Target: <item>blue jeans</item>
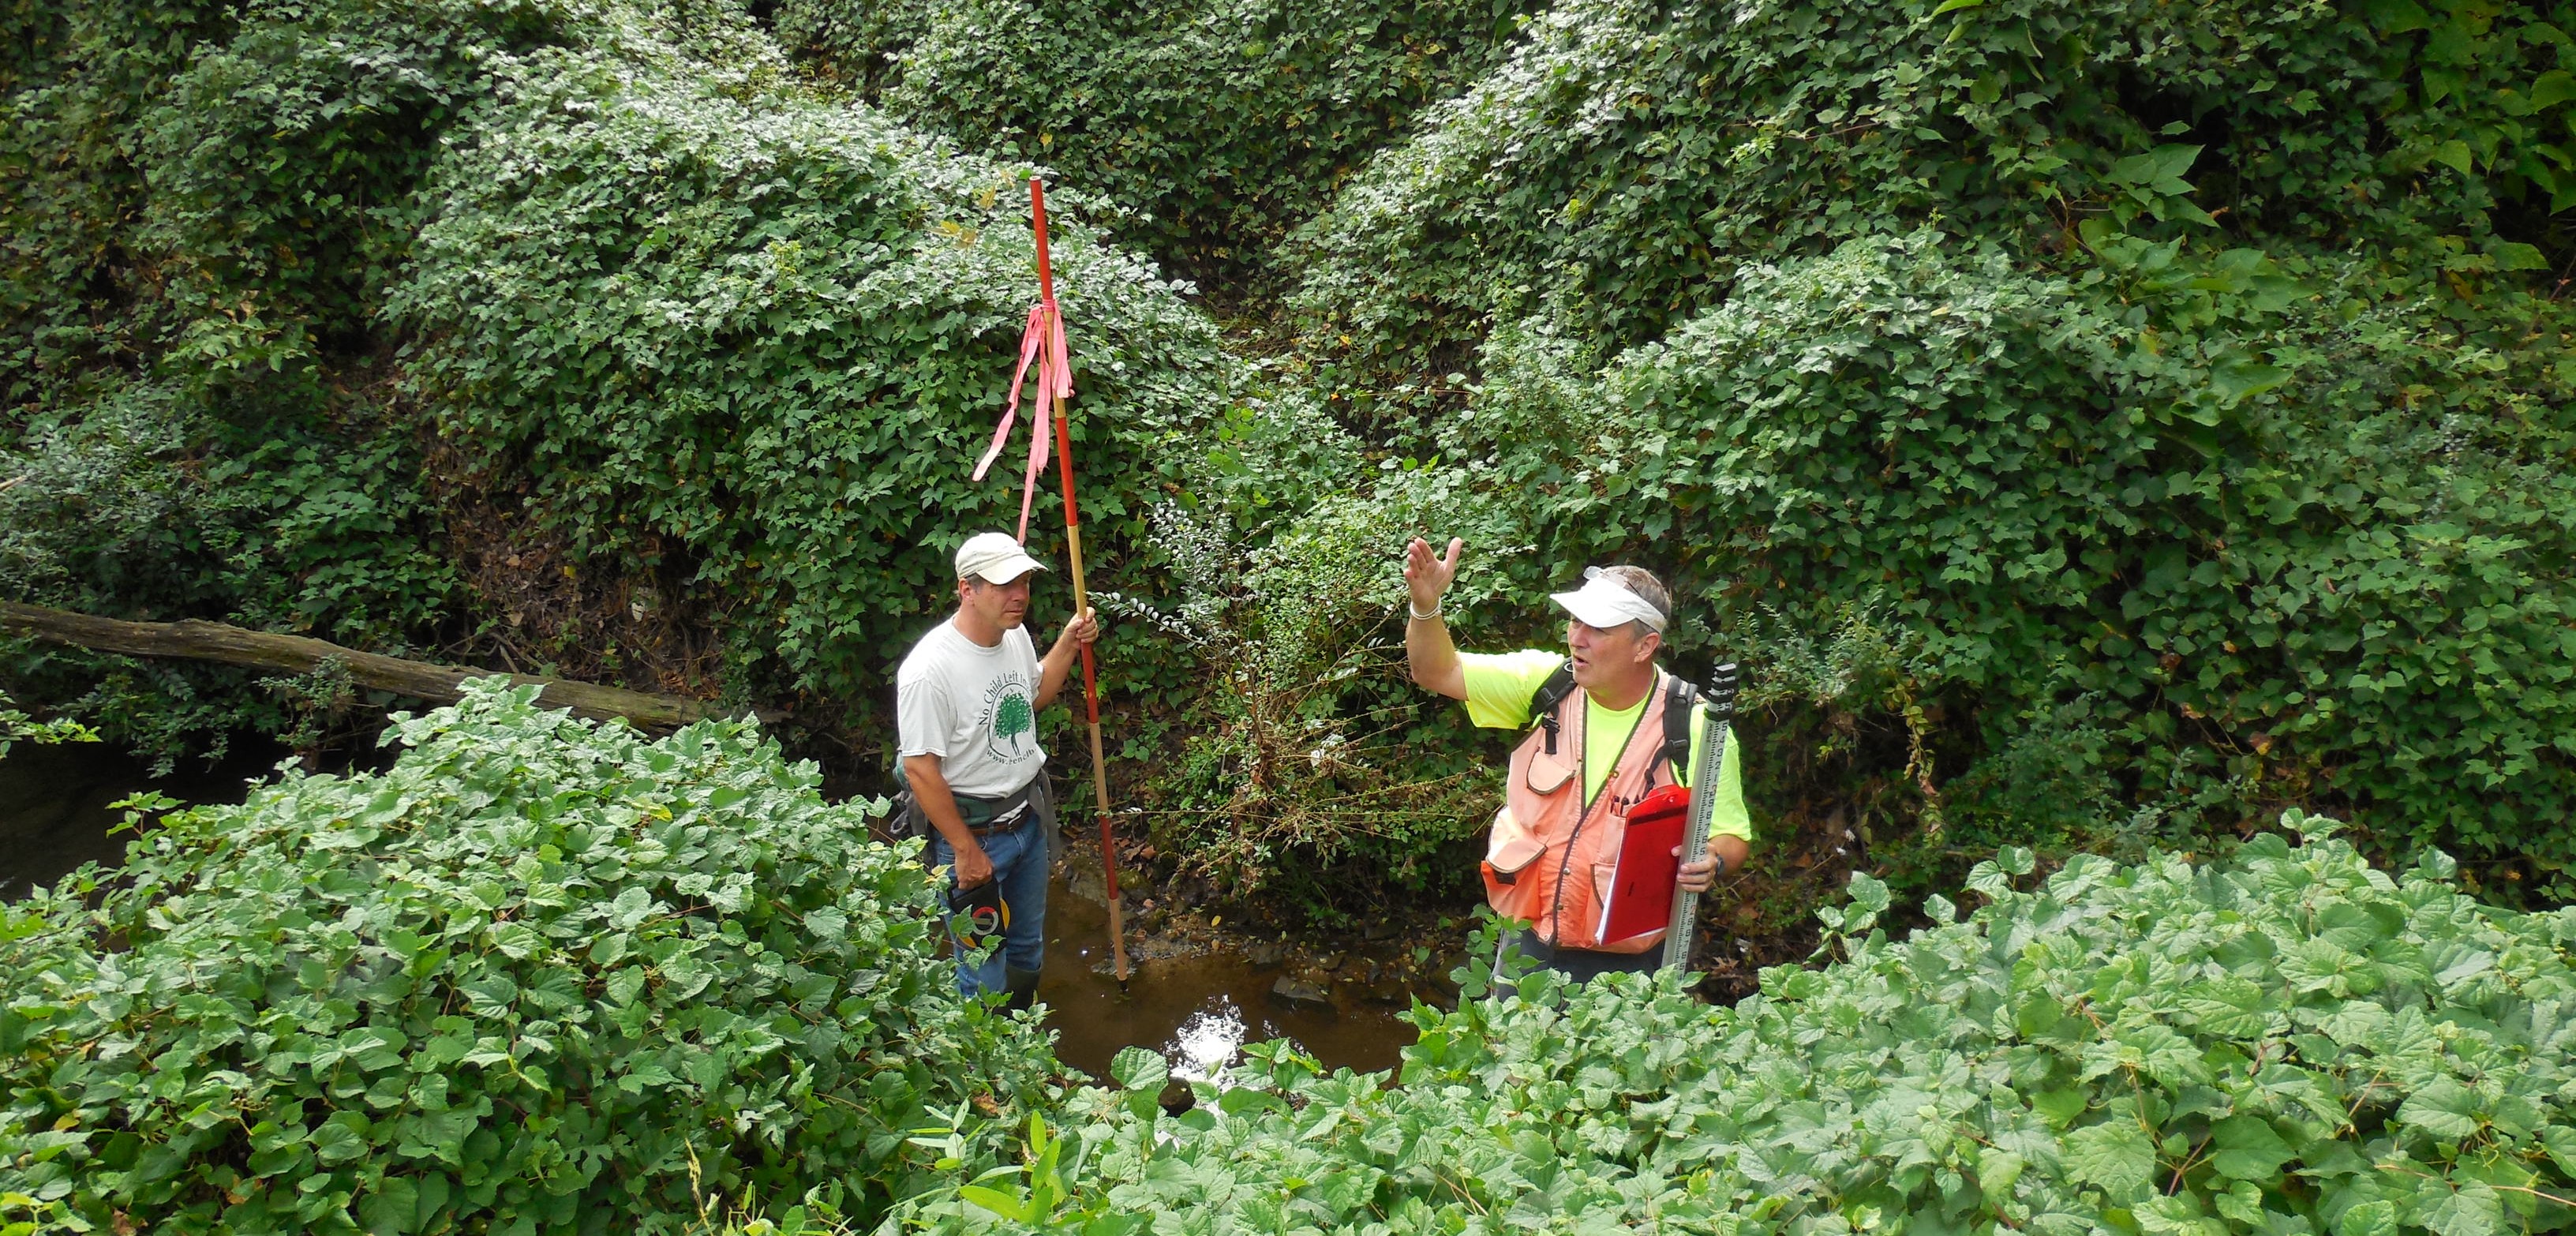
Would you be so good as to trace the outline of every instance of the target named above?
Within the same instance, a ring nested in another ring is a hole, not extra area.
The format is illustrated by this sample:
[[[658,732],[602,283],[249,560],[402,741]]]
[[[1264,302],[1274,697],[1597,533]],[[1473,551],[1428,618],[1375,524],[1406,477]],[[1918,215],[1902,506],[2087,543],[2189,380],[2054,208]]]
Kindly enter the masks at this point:
[[[1045,823],[1034,809],[1017,829],[985,835],[977,839],[993,867],[995,882],[1009,913],[1001,945],[980,959],[960,938],[954,918],[947,915],[961,993],[970,997],[1007,991],[1011,988],[1009,970],[1026,976],[1023,982],[1032,989],[1044,957],[1044,926],[1050,862]],[[955,891],[955,853],[946,838],[933,831],[924,857],[931,866],[950,868],[946,888]]]

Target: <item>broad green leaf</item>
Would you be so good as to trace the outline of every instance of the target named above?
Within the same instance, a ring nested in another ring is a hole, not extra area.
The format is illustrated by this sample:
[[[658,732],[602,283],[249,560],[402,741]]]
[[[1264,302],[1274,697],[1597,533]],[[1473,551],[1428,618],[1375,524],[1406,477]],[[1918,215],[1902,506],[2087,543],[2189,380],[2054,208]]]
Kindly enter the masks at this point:
[[[969,1202],[1006,1220],[1014,1222],[1028,1222],[1032,1219],[1025,1201],[987,1186],[971,1185],[959,1186],[959,1195]]]
[[[2152,1139],[2134,1121],[2116,1118],[2070,1131],[2064,1139],[2065,1168],[2071,1179],[2098,1186],[2114,1204],[2122,1204],[2148,1194],[2156,1160]]]
[[[2215,1148],[2209,1157],[2212,1165],[2220,1174],[2241,1181],[2268,1181],[2278,1176],[2284,1164],[2296,1157],[2296,1153],[2268,1122],[2252,1116],[2235,1116],[2217,1122],[2211,1129]]]
[[[2364,7],[2374,25],[2384,34],[2392,35],[2430,28],[2434,21],[2415,0],[2366,0]]]
[[[2493,1236],[2506,1230],[2505,1217],[2496,1192],[2484,1182],[2472,1181],[2460,1184],[2456,1189],[2444,1189],[2439,1181],[2427,1189],[2428,1197],[2419,1198],[2421,1221],[2425,1228],[2442,1236]]]
[[[2576,97],[2576,77],[2564,70],[2552,70],[2541,75],[2532,82],[2529,97],[2530,105],[2535,112],[2554,107]]]
[[[2502,242],[2495,245],[2492,250],[2499,270],[2547,270],[2551,265],[2546,256],[2535,246],[2520,242]]]
[[[2210,371],[2212,387],[2226,403],[2234,404],[2254,395],[2275,389],[2286,383],[2291,375],[2285,368],[2257,363],[2240,358],[2231,358],[2212,367]]]
[[[2483,1108],[2475,1094],[2450,1077],[2440,1077],[2408,1096],[2397,1112],[2397,1119],[2434,1137],[2449,1141],[2463,1140],[2476,1135],[2483,1125]]]
[[[2335,1236],[2395,1236],[2399,1229],[2396,1208],[2391,1202],[2380,1200],[2364,1201],[2347,1209],[2335,1222]]]
[[[1169,1062],[1160,1054],[1141,1047],[1125,1047],[1111,1061],[1110,1074],[1117,1084],[1125,1090],[1159,1090],[1171,1076]]]

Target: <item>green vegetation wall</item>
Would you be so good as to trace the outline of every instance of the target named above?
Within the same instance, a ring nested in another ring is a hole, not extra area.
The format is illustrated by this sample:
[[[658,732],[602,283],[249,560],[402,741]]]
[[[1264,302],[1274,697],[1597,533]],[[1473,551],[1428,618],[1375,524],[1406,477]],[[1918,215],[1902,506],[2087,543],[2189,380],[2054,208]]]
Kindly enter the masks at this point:
[[[0,132],[0,384],[0,587],[17,598],[128,617],[221,617],[402,654],[466,636],[462,580],[443,556],[438,515],[422,483],[422,452],[385,389],[390,348],[371,318],[418,217],[411,190],[438,156],[440,135],[489,85],[485,64],[598,27],[546,5],[174,7],[103,3],[48,6],[6,70],[6,121]],[[158,746],[197,745],[245,722],[282,730],[293,718],[246,674],[31,652],[9,668],[37,696],[111,722],[120,736]]]
[[[1321,208],[1372,152],[1399,136],[1413,113],[1466,87],[1499,57],[1522,9],[1510,0],[1415,0],[1394,4],[1328,0],[1168,0],[1144,5],[1081,0],[1050,3],[883,4],[851,0],[786,0],[773,17],[781,41],[831,78],[857,87],[905,122],[1003,158],[1048,164],[1069,184],[1098,195],[1102,221],[1226,303],[1259,289],[1271,246]]]
[[[1551,8],[1493,73],[1420,119],[1421,133],[1375,160],[1299,238],[1296,301],[1313,344],[1400,374],[1463,357],[1493,325],[1543,313],[1599,345],[1643,343],[1726,296],[1739,267],[1935,222],[1946,234],[2004,245],[2022,263],[2050,265],[2082,247],[2082,223],[2329,253],[2360,246],[2413,279],[2533,264],[2529,243],[2560,243],[2551,212],[2576,200],[2569,153],[2566,6],[2369,0],[2327,5],[2240,0],[2204,5],[1995,0],[1974,3],[1672,4],[1590,0]]]
[[[767,37],[733,6],[262,5],[203,14],[97,3],[48,14],[7,69],[5,344],[7,411],[0,423],[0,585],[22,598],[132,618],[208,617],[311,633],[370,649],[778,700],[813,691],[821,724],[867,719],[901,646],[948,594],[947,549],[966,532],[1015,522],[1015,465],[978,487],[965,475],[1000,409],[1033,276],[1022,168],[983,161],[794,84]],[[1222,408],[1229,386],[1210,328],[1146,265],[1099,245],[1080,193],[1063,195],[1056,249],[1077,364],[1080,454],[1103,581],[1119,580],[1142,497],[1166,482],[1154,444]],[[294,719],[247,676],[31,651],[11,662],[24,694],[120,722],[122,737],[170,737]]]
[[[1025,181],[1018,169],[960,157],[862,109],[758,92],[705,66],[645,75],[568,58],[536,63],[461,141],[430,196],[436,211],[392,305],[420,342],[408,370],[412,391],[446,436],[521,467],[536,481],[532,501],[586,552],[612,555],[721,596],[739,657],[776,666],[793,686],[848,697],[881,689],[913,633],[954,601],[949,553],[968,530],[1016,527],[1026,407],[1008,460],[980,485],[967,476],[1003,407],[1035,274]],[[1157,481],[1156,443],[1219,411],[1228,390],[1211,327],[1141,263],[1100,246],[1076,220],[1058,225],[1055,249],[1072,353],[1092,552],[1115,584],[1124,536]],[[1061,558],[1061,516],[1040,501],[1031,543]]]

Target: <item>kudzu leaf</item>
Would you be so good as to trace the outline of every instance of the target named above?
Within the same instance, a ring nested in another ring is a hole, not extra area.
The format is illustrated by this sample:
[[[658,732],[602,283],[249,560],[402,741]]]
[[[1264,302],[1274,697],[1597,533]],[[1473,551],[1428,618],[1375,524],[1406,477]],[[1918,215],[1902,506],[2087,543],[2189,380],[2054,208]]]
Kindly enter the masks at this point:
[[[2426,1187],[2432,1195],[2429,1201],[2418,1198],[2421,1225],[2441,1236],[2494,1236],[2506,1230],[2504,1214],[2496,1191],[2484,1182],[2472,1181],[2459,1184],[2456,1188],[2445,1188],[2445,1182],[2435,1181]]]
[[[2053,1127],[2064,1128],[2070,1125],[2084,1113],[2088,1105],[2085,1093],[2075,1089],[2058,1089],[2037,1094],[2031,1098],[2032,1105]]]
[[[2233,1116],[2218,1122],[2211,1128],[2216,1149],[2209,1155],[2212,1166],[2222,1175],[2241,1181],[2265,1181],[2276,1177],[2285,1163],[2295,1157],[2295,1152],[2268,1122],[2254,1116]]]
[[[2147,1134],[2133,1119],[2116,1118],[2073,1130],[2064,1139],[2065,1168],[2072,1179],[2098,1186],[2114,1204],[2124,1204],[2145,1195],[2150,1188],[2156,1160],[2154,1145]]]
[[[2445,1141],[2461,1141],[2476,1135],[2482,1126],[2482,1105],[2473,1092],[2451,1077],[2440,1077],[2417,1090],[2404,1101],[2397,1113],[2398,1120]]]
[[[1989,1203],[1998,1204],[2013,1196],[2013,1187],[2020,1178],[2027,1164],[2020,1155],[2005,1150],[1988,1150],[1978,1158],[1977,1177],[1980,1190]]]
[[[1125,1090],[1160,1090],[1169,1079],[1171,1074],[1169,1062],[1160,1054],[1145,1048],[1131,1046],[1120,1049],[1111,1062],[1111,1078]]]
[[[2576,1128],[2554,1124],[2539,1130],[2538,1140],[2561,1172],[2576,1179]]]
[[[416,1221],[420,1200],[418,1187],[411,1180],[400,1176],[389,1176],[378,1183],[360,1203],[359,1215],[368,1232],[375,1234],[403,1234],[421,1230]]]
[[[2348,1207],[2337,1219],[2334,1226],[2335,1236],[2397,1236],[2399,1229],[2396,1208],[2390,1201],[2372,1200]]]
[[[2225,403],[2234,404],[2252,396],[2278,388],[2290,379],[2290,371],[2281,367],[2264,364],[2240,357],[2227,359],[2213,366],[2210,371],[2211,385]]]
[[[986,1186],[969,1184],[958,1187],[959,1195],[967,1201],[1006,1220],[1014,1222],[1028,1222],[1031,1217],[1027,1205],[1020,1199]]]
[[[612,927],[621,932],[632,930],[653,912],[654,903],[650,894],[641,886],[630,886],[621,891],[610,905],[609,921]]]
[[[2192,983],[2178,1000],[2179,1009],[2205,1034],[2235,1038],[2251,1037],[2263,1033],[2273,1019],[2263,990],[2251,981],[2234,975],[2223,975],[2217,978]]]

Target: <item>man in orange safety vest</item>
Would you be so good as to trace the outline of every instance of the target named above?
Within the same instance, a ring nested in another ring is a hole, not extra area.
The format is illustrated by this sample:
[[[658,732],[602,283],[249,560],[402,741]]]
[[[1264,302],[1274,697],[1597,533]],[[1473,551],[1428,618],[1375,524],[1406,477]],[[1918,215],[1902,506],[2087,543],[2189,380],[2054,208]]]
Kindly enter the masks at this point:
[[[1444,622],[1441,600],[1455,578],[1464,541],[1452,538],[1443,557],[1418,537],[1408,547],[1404,572],[1411,598],[1405,642],[1411,676],[1421,687],[1465,703],[1472,722],[1483,728],[1529,729],[1512,756],[1504,806],[1494,820],[1483,870],[1489,901],[1503,917],[1529,924],[1518,940],[1522,952],[1578,981],[1616,970],[1651,971],[1659,962],[1664,932],[1604,942],[1598,930],[1620,846],[1625,809],[1661,784],[1708,785],[1709,770],[1699,767],[1707,714],[1695,694],[1660,667],[1656,660],[1671,613],[1670,593],[1652,573],[1633,566],[1591,567],[1581,588],[1552,597],[1569,614],[1565,652],[1530,650],[1479,655],[1458,651]],[[1739,747],[1729,733],[1713,784],[1715,793],[1707,851],[1680,864],[1680,884],[1704,892],[1718,875],[1743,868],[1753,832],[1743,798]]]

